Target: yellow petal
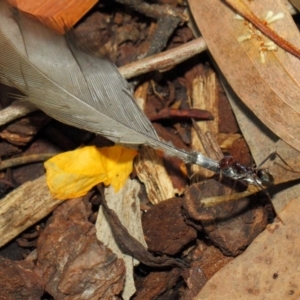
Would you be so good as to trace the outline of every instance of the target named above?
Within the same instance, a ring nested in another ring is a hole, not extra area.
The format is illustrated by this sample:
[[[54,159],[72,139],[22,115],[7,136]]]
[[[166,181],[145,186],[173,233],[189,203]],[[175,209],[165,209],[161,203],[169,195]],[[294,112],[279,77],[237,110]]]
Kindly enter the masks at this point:
[[[132,173],[132,160],[137,153],[136,151],[119,146],[101,148],[97,148],[94,146],[88,146],[76,150],[63,153],[56,156],[45,162],[47,184],[54,197],[63,200],[83,196],[94,186],[102,182],[107,185],[112,184],[117,192],[123,186],[131,171]]]
[[[108,179],[104,182],[106,185],[111,184],[114,188],[117,193],[125,183],[125,182],[132,171],[133,166],[132,162],[137,153],[137,151],[130,149],[125,148],[121,146],[114,146],[112,152],[112,147],[103,148],[103,155],[105,155],[107,160],[107,171]]]

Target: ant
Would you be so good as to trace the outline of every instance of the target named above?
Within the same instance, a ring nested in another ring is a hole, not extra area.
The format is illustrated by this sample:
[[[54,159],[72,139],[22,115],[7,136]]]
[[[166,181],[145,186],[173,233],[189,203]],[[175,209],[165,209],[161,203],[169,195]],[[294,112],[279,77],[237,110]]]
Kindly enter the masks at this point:
[[[275,159],[275,157],[279,157],[282,162],[287,166],[289,171],[297,173],[300,173],[300,172],[296,171],[291,167],[288,164],[277,152],[273,152],[265,159],[263,161],[258,167],[243,166],[240,162],[234,160],[232,156],[226,156],[222,158],[219,162],[220,174],[233,179],[233,180],[245,182],[249,184],[255,185],[259,187],[264,191],[267,196],[278,219],[284,224],[280,217],[279,217],[271,200],[270,194],[265,190],[269,187],[274,184],[274,178],[271,173],[268,172],[266,168],[260,168],[267,160],[271,159]]]
[[[273,184],[274,178],[266,169],[253,167],[245,166],[234,160],[232,156],[226,156],[221,159],[219,163],[220,169],[220,174],[233,179],[237,181],[243,181],[253,185],[257,185],[261,187],[268,187]]]

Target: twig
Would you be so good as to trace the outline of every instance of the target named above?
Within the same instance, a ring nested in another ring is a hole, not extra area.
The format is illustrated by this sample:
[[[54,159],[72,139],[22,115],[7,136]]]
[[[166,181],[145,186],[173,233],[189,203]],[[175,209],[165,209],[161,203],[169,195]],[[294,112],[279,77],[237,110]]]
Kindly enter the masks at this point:
[[[18,100],[14,102],[10,105],[10,106],[0,111],[0,126],[4,125],[16,119],[24,116],[32,112],[37,110],[37,108],[28,102],[26,101],[22,101]]]
[[[18,188],[13,191],[0,201],[0,237],[1,235],[0,243],[0,247],[4,245],[17,236],[26,229],[42,219],[54,210],[62,201],[53,198],[50,193],[44,175],[36,180],[27,182],[23,184]]]
[[[143,59],[135,62],[131,63],[119,68],[119,72],[121,73],[124,78],[129,79],[139,75],[158,70],[162,72],[167,70],[192,57],[206,50],[207,50],[207,46],[203,38],[198,38],[194,40],[182,45],[177,47],[149,57]]]
[[[22,156],[1,161],[0,166],[0,170],[3,170],[8,168],[15,167],[21,165],[37,162],[44,161],[51,158],[52,157],[58,153],[45,153],[43,154],[35,154]]]

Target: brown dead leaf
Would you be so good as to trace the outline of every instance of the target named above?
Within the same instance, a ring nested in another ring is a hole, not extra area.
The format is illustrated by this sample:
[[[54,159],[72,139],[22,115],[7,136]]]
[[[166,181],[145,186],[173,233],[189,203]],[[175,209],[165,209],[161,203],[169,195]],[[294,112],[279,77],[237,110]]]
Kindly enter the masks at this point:
[[[299,170],[300,153],[296,150],[277,137],[267,128],[260,121],[244,104],[239,101],[225,85],[226,92],[232,108],[239,123],[240,128],[251,150],[252,155],[257,165],[259,165],[272,153],[276,151],[288,164],[289,166]],[[273,160],[268,160],[261,166],[266,169],[273,175],[276,184],[287,182],[300,178],[300,173],[296,173],[288,170],[289,168],[278,157]],[[277,212],[280,212],[290,200],[295,198],[300,192],[300,184],[293,184],[290,186],[285,186],[282,190],[278,190],[274,194],[270,188],[270,191],[273,204]]]
[[[300,220],[299,216],[300,206],[300,199],[296,198],[282,211],[281,216],[285,224],[277,223],[269,225],[265,231],[261,233],[242,255],[233,260],[211,278],[195,299],[197,300],[210,299],[216,300],[223,299],[299,299],[300,294],[299,279],[300,273],[299,269],[300,261],[300,242],[298,230],[300,226]]]
[[[249,33],[248,28],[244,21],[234,19],[235,13],[220,0],[205,0],[201,1],[189,0],[190,7],[196,22],[208,46],[209,50],[232,88],[239,97],[255,114],[258,118],[278,136],[296,149],[300,150],[300,129],[299,125],[300,117],[300,104],[299,100],[300,88],[300,72],[299,74],[300,61],[280,48],[276,51],[264,51],[265,63],[261,63],[260,52],[261,43],[252,38],[239,43],[238,38]],[[282,37],[299,47],[300,43],[298,30],[286,8],[280,0],[265,0],[263,1],[244,1],[258,18],[264,18],[268,11],[283,12],[284,18],[268,25]],[[263,41],[268,42],[269,40],[263,36]]]
[[[290,1],[299,11],[300,7],[300,0],[290,0]]]

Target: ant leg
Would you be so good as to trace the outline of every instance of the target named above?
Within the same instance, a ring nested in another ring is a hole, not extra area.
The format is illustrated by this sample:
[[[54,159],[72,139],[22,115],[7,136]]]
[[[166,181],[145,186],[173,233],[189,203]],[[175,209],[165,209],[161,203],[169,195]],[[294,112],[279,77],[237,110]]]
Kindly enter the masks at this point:
[[[223,175],[222,170],[219,174],[219,180],[217,181],[221,182],[223,178]]]
[[[280,155],[276,152],[278,151],[275,151],[271,153],[257,166],[256,170],[257,168],[257,170],[259,169],[269,160],[273,160],[275,159],[278,154],[278,156]]]
[[[291,172],[296,173],[300,173],[300,171],[298,171],[294,169],[284,160],[280,154],[276,151],[277,152],[274,152],[276,157],[277,157],[289,168],[284,168],[284,167],[280,165],[281,167]]]
[[[275,160],[276,156],[277,157],[288,167],[286,168],[280,164],[280,166],[288,171],[295,173],[300,173],[300,171],[298,171],[292,168],[283,158],[276,150],[270,154],[261,162],[257,168],[257,170],[260,169],[260,168],[264,163],[270,159],[271,160]]]
[[[284,225],[285,225],[285,224],[278,214],[271,199],[271,197],[268,191],[267,190],[263,190],[263,191],[266,195],[268,199],[272,209],[279,221]]]

